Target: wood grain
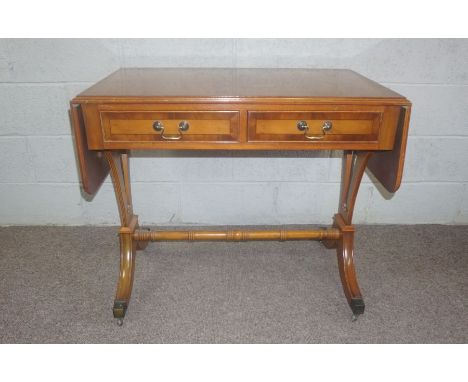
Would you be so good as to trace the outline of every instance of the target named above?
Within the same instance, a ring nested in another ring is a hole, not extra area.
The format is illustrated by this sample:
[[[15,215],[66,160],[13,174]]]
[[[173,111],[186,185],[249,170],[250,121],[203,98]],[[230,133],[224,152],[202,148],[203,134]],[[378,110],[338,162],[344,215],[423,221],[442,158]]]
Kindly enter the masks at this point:
[[[365,105],[291,104],[202,104],[198,103],[186,104],[164,104],[143,102],[139,105],[126,103],[118,104],[107,103],[99,104],[84,104],[83,108],[87,125],[88,146],[94,150],[117,149],[150,150],[154,149],[185,150],[319,150],[325,149],[358,150],[390,150],[393,146],[400,106]],[[176,141],[166,141],[152,130],[152,121],[157,120],[168,121],[168,126],[175,134],[178,121],[186,119],[195,127],[183,134],[183,139]],[[312,131],[319,130],[325,120],[331,120],[335,126],[322,141],[310,141],[298,132],[295,125],[298,119],[310,121]],[[225,134],[227,118],[230,122],[229,134]],[[265,132],[266,128],[272,130],[271,134]],[[257,127],[257,120],[261,121]]]
[[[403,175],[404,164],[409,127],[410,116],[411,112],[411,106],[405,106],[400,109],[401,111],[399,115],[394,146],[392,151],[376,152],[369,161],[367,166],[382,185],[391,193],[395,193],[400,187]]]
[[[159,121],[163,126],[165,135],[179,135],[179,125],[183,120],[189,124],[189,128],[182,133],[182,141],[208,142],[229,141],[235,142],[239,140],[239,111],[176,111],[101,111],[102,130],[104,135],[103,142],[110,142],[129,141],[142,143],[147,142],[164,141],[163,134],[153,128],[154,122]]]
[[[72,126],[74,135],[74,139],[76,151],[80,172],[80,176],[83,189],[89,195],[94,196],[97,192],[107,176],[109,172],[109,167],[101,152],[88,150],[88,147],[86,137],[85,126],[82,115],[80,105],[71,104],[70,107]]]
[[[89,100],[93,97],[100,98],[121,98],[160,97],[164,98],[177,97],[217,98],[298,97],[308,98],[312,97],[343,98],[358,98],[405,99],[401,95],[350,70],[318,69],[274,69],[260,68],[254,69],[232,68],[125,68],[117,71],[83,92],[77,97]]]
[[[315,111],[287,112],[265,111],[256,112],[254,111],[249,111],[248,116],[248,122],[249,142],[261,142],[276,141],[281,142],[308,141],[304,131],[297,130],[297,122],[301,120],[306,121],[309,127],[307,134],[319,136],[324,141],[345,142],[350,141],[354,143],[361,141],[376,142],[377,145],[382,145],[378,141],[382,117],[383,112],[335,111]],[[324,134],[322,128],[325,121],[332,122],[332,129]]]

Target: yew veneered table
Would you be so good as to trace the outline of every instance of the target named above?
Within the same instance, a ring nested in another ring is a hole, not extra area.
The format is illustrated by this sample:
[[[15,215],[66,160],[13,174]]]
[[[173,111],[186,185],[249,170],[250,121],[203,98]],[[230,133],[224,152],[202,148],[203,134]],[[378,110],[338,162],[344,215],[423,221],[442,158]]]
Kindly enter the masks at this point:
[[[352,224],[353,211],[362,176],[367,167],[389,192],[396,192],[401,182],[409,123],[411,103],[404,97],[352,71],[319,69],[214,69],[137,68],[133,69],[120,69],[80,94],[71,101],[73,127],[83,189],[90,195],[95,195],[109,172],[113,182],[120,218],[120,272],[113,312],[121,325],[129,304],[134,276],[136,251],[144,249],[149,241],[185,240],[189,241],[300,240],[320,240],[329,248],[336,248],[339,268],[343,289],[354,316],[364,313],[364,302],[358,285],[353,258],[354,228]],[[288,230],[276,229],[260,231],[237,230],[219,231],[188,230],[184,231],[151,231],[140,229],[137,216],[133,213],[129,167],[129,150],[245,150],[247,155],[252,150],[343,150],[343,169],[339,208],[329,229]]]

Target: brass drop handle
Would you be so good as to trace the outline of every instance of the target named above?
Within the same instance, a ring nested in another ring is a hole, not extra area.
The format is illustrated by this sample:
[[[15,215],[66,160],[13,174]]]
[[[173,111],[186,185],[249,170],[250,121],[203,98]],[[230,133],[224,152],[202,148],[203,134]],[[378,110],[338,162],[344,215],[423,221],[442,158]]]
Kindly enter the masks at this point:
[[[165,140],[178,140],[182,139],[182,132],[184,132],[188,130],[190,126],[188,122],[184,120],[179,123],[178,127],[179,133],[176,135],[165,135],[164,132],[164,126],[162,122],[160,121],[155,121],[153,124],[153,129],[161,133],[161,138]]]
[[[324,122],[322,126],[322,130],[323,134],[321,135],[310,135],[308,134],[309,128],[307,121],[303,120],[301,120],[297,122],[297,126],[298,130],[303,131],[304,131],[304,135],[307,139],[312,140],[320,140],[324,138],[326,133],[332,129],[332,121],[328,120]]]

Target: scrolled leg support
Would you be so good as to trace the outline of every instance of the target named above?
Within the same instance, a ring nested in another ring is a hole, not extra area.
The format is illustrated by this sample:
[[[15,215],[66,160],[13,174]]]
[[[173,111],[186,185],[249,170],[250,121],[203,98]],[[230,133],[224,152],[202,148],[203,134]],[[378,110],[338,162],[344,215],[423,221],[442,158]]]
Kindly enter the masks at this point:
[[[221,231],[147,231],[138,229],[138,218],[133,212],[129,172],[129,158],[127,152],[113,151],[104,152],[109,165],[121,221],[120,236],[120,269],[116,295],[113,307],[113,313],[119,324],[123,322],[130,300],[134,276],[136,251],[144,249],[149,241],[238,241],[261,240],[321,240],[327,248],[336,248],[340,276],[344,292],[354,316],[363,314],[365,307],[357,280],[354,262],[354,228],[352,224],[352,217],[357,194],[366,165],[372,153],[345,151],[343,166],[343,178],[339,209],[334,219],[333,228],[317,230],[280,230],[258,231],[241,230]]]

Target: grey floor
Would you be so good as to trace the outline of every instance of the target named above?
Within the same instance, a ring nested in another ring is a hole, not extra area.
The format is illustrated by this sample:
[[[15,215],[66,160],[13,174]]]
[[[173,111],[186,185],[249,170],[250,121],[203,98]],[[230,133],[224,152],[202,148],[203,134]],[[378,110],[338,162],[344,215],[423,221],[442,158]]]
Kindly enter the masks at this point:
[[[0,227],[0,342],[6,343],[318,343],[467,343],[468,336],[468,226],[362,226],[357,228],[356,247],[358,276],[366,304],[366,313],[353,323],[341,288],[334,251],[325,249],[317,242],[201,243],[154,243],[138,255],[133,297],[123,327],[118,327],[112,318],[111,309],[118,270],[118,242],[115,228],[67,227]]]

